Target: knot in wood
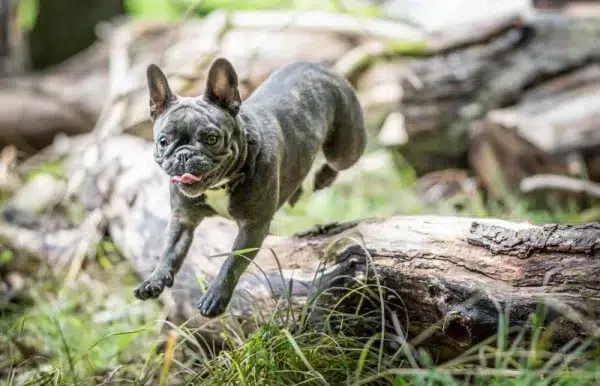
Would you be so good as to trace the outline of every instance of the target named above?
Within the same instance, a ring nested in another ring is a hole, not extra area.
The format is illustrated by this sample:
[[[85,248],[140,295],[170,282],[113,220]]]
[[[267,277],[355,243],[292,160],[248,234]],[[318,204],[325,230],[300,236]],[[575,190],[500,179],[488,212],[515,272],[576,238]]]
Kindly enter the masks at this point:
[[[472,342],[472,320],[457,309],[447,312],[444,318],[442,329],[443,334],[455,341],[459,346],[464,347],[469,346]]]

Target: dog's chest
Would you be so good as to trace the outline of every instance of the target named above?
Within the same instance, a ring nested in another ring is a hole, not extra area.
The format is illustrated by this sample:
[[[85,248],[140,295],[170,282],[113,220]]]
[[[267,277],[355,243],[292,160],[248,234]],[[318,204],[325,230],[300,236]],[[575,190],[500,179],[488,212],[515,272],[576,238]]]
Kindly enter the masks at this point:
[[[229,214],[230,194],[227,189],[223,188],[218,189],[205,191],[205,203],[212,208],[215,212],[221,216],[231,219],[231,215]]]

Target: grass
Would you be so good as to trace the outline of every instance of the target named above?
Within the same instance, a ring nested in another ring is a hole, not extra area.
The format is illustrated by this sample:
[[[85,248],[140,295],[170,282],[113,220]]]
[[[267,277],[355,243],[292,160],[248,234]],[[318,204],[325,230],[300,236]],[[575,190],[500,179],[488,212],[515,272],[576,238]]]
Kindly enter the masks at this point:
[[[150,351],[158,334],[160,324],[155,322],[161,312],[157,304],[134,302],[131,290],[124,291],[123,280],[135,283],[124,264],[107,270],[96,264],[81,274],[75,282],[63,283],[49,276],[40,284],[34,282],[43,278],[39,277],[26,284],[29,288],[27,292],[31,306],[20,304],[3,304],[0,322],[0,354],[0,375],[7,377],[7,384],[20,384],[27,379],[41,380],[58,378],[71,383],[97,376],[120,366],[122,371],[137,373],[143,368],[143,363],[139,361],[139,353]]]

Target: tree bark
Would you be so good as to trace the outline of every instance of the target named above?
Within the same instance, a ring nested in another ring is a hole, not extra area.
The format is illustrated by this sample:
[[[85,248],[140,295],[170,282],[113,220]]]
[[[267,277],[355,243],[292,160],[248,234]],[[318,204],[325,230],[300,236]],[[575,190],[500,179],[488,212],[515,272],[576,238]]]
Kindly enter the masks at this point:
[[[27,64],[24,36],[19,24],[18,17],[18,2],[14,0],[2,0],[0,3],[0,77],[5,77],[12,76],[23,73]]]

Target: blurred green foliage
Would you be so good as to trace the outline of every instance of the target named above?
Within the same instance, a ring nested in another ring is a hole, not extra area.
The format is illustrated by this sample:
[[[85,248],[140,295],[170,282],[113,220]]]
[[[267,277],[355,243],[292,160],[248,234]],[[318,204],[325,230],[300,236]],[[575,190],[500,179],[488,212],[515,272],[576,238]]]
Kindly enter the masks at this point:
[[[180,15],[181,11],[177,6],[176,2],[169,0],[154,0],[150,1],[146,0],[125,0],[125,5],[127,12],[133,15],[139,15],[151,18],[171,19]]]
[[[378,7],[374,6],[366,6],[358,3],[352,6],[347,6],[339,0],[254,0],[252,1],[244,0],[155,0],[151,1],[143,0],[126,0],[126,6],[129,12],[133,15],[148,17],[169,18],[179,16],[189,10],[194,10],[197,15],[205,15],[215,10],[255,10],[278,9],[315,10],[346,12],[360,14],[366,16],[378,16],[380,12]]]
[[[28,30],[34,25],[37,15],[38,8],[37,5],[37,0],[19,0],[19,23],[22,28]]]
[[[176,19],[189,12],[198,16],[203,16],[215,10],[256,10],[279,9],[314,10],[345,12],[372,17],[380,16],[380,9],[376,6],[366,6],[362,4],[348,6],[338,0],[209,0],[123,0],[127,13],[134,16],[156,19],[170,20]],[[29,29],[34,25],[37,16],[38,8],[37,0],[19,0],[19,22],[22,28]]]

